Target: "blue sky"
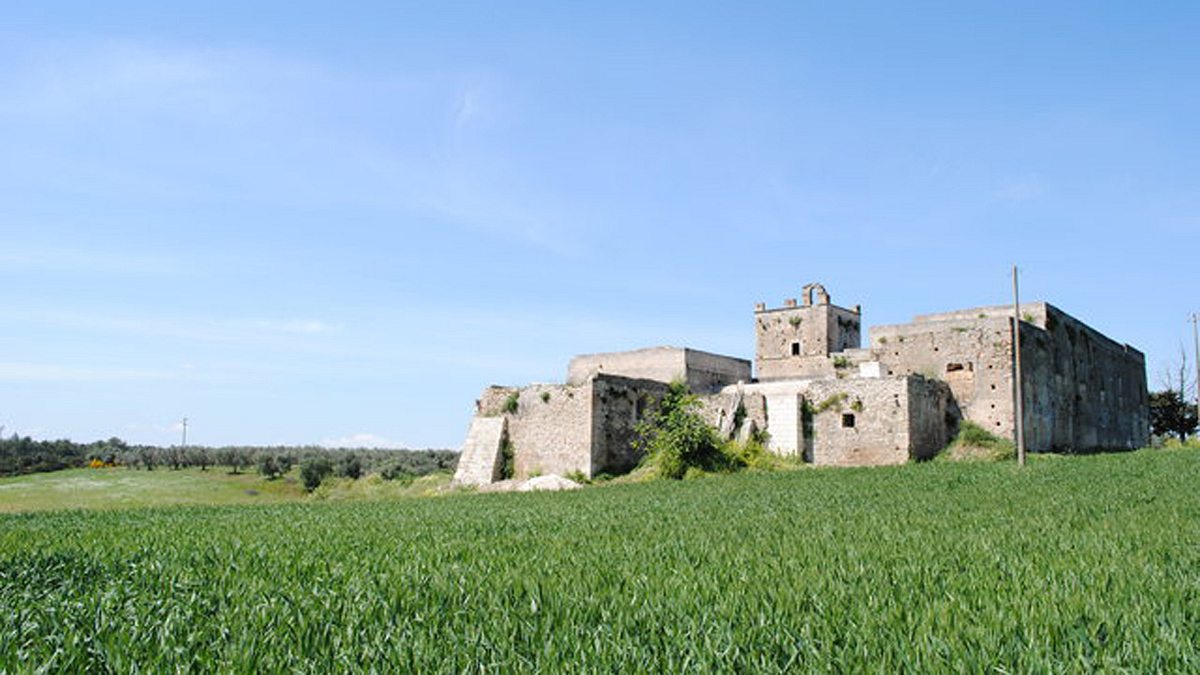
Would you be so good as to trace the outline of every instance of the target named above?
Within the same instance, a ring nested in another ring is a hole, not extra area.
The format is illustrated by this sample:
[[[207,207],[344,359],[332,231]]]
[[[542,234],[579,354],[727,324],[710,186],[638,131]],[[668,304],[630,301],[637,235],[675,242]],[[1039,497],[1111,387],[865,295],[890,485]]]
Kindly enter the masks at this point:
[[[1024,297],[1047,300],[1146,353],[1151,386],[1191,337],[1188,313],[1200,310],[1197,246],[1200,241],[1200,46],[1196,3],[427,3],[74,3],[46,3],[0,9],[0,425],[27,435],[169,444],[178,438],[176,419],[189,416],[191,441],[208,444],[343,443],[457,448],[479,390],[487,384],[561,380],[572,354],[672,343],[751,357],[753,303],[777,304],[810,281],[822,281],[841,305],[863,304],[867,324],[895,323],[919,313],[1006,302],[1012,262],[1022,265]]]

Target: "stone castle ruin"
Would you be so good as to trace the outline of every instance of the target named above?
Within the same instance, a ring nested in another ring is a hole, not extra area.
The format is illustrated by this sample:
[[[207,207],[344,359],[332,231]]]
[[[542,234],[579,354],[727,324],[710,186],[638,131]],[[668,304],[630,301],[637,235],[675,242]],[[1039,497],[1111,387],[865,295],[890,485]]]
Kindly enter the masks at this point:
[[[703,415],[724,437],[744,439],[764,431],[769,451],[817,465],[860,466],[891,464],[931,458],[951,440],[965,418],[999,437],[1014,437],[1014,325],[1011,306],[993,306],[916,317],[911,323],[871,327],[869,346],[862,347],[861,308],[835,306],[821,284],[808,284],[799,301],[791,298],[778,307],[755,306],[756,351],[752,371],[751,361],[685,348],[663,347],[577,356],[569,362],[566,383],[486,388],[478,401],[454,480],[460,484],[487,484],[504,478],[579,472],[589,477],[630,471],[642,459],[634,447],[637,425],[652,413],[671,381],[681,380],[701,398]],[[1116,342],[1046,302],[1023,305],[1019,324],[1023,377],[1025,442],[1030,451],[1083,451],[1140,448],[1150,440],[1144,354],[1128,345]]]

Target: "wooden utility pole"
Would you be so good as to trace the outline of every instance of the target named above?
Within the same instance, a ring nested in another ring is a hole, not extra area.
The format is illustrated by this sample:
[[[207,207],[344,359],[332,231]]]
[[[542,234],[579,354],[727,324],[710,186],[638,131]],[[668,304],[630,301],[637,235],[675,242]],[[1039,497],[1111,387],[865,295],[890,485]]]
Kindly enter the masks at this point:
[[[1024,437],[1023,406],[1023,384],[1021,358],[1020,325],[1021,320],[1018,285],[1018,268],[1014,263],[1012,271],[1014,318],[1013,317],[1014,363],[1015,430],[1017,457],[1018,466],[1025,467],[1026,455]]]
[[[1193,324],[1194,346],[1194,358],[1196,370],[1196,378],[1195,382],[1197,403],[1197,419],[1200,419],[1200,330],[1197,325],[1200,320],[1200,314],[1194,313],[1190,316]],[[1198,430],[1197,434],[1200,434],[1200,430]]]

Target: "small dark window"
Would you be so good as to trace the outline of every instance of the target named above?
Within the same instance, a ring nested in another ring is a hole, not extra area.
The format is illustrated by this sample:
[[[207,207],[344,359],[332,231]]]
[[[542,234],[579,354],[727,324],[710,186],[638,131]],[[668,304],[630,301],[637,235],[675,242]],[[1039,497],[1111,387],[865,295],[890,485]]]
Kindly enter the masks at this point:
[[[791,354],[794,356],[800,356],[800,342],[792,342],[791,345]]]
[[[959,363],[948,363],[946,367],[946,372],[955,372],[964,370],[963,364]]]
[[[847,428],[851,428],[855,427],[855,415],[850,413],[842,414],[842,427]]]

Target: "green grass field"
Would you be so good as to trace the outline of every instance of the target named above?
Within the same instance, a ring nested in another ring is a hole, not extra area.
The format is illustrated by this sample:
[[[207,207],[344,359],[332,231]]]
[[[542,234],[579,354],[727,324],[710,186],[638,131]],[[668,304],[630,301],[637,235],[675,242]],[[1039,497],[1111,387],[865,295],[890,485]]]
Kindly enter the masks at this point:
[[[303,488],[294,469],[289,476],[269,481],[253,471],[233,475],[221,466],[204,471],[192,468],[177,470],[161,468],[153,471],[131,470],[123,468],[77,469],[0,479],[0,513],[73,509],[117,509],[185,505],[277,504],[287,502],[369,500],[421,495],[449,482],[449,474],[434,474],[412,482],[384,481],[376,476],[356,481],[330,478],[311,496]]]
[[[1026,470],[995,463],[933,463],[874,469],[812,470],[603,487],[566,493],[468,494],[427,499],[44,512],[0,517],[0,671],[334,671],[753,672],[792,671],[1091,672],[1097,670],[1196,672],[1200,667],[1200,452],[1150,450],[1119,455],[1036,458]]]
[[[202,471],[197,469],[138,471],[121,468],[77,469],[0,479],[0,512],[35,511],[70,508],[100,509],[193,504],[239,504],[272,503],[303,498],[304,489],[293,480],[266,481],[256,473],[229,474],[224,468]]]

